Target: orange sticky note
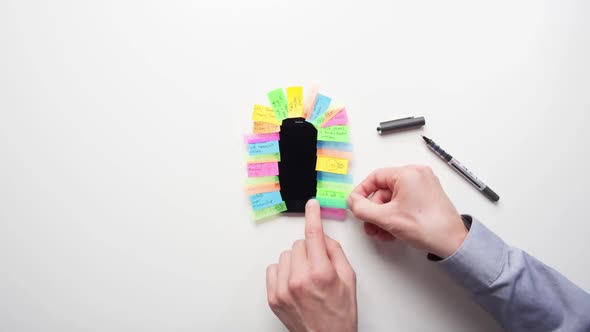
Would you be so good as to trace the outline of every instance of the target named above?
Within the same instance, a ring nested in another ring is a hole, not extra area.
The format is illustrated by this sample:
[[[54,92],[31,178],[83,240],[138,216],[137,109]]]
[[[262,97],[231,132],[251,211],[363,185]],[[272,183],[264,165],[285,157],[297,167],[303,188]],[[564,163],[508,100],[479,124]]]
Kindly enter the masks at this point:
[[[318,156],[316,164],[316,170],[319,171],[334,173],[339,174],[347,174],[348,161],[347,159],[337,158],[322,156]]]
[[[324,119],[321,125],[325,124],[326,123],[336,116],[336,115],[344,109],[344,106],[340,105],[336,103],[333,103],[328,109],[325,114]]]
[[[253,186],[249,186],[245,188],[245,192],[249,195],[268,192],[279,191],[280,189],[280,183],[278,182],[275,182],[271,183]]]
[[[307,96],[305,100],[303,117],[309,119],[312,113],[313,109],[319,90],[319,86],[315,85],[314,84],[311,88],[310,92]]]
[[[273,124],[264,122],[260,122],[257,121],[253,122],[253,133],[259,133],[257,134],[280,132],[280,125]]]
[[[348,151],[339,150],[323,149],[319,148],[321,149],[317,149],[317,155],[319,156],[323,156],[334,157],[338,158],[351,160],[352,158],[352,152]]]

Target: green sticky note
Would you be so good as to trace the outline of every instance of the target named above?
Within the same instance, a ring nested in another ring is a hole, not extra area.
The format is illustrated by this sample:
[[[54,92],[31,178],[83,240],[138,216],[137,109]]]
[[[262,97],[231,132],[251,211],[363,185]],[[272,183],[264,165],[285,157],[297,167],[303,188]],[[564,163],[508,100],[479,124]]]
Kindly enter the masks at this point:
[[[337,182],[325,181],[321,181],[321,180],[317,182],[317,189],[324,189],[328,190],[344,192],[349,193],[353,190],[353,185],[346,183]]]
[[[284,201],[279,204],[275,205],[265,208],[259,210],[253,211],[254,220],[257,221],[278,214],[287,210],[287,208],[285,203]]]
[[[320,204],[321,207],[340,208],[346,209],[347,207],[346,201],[341,199],[336,199],[321,197],[316,197],[316,198]]]
[[[332,190],[322,189],[317,189],[316,196],[318,198],[326,198],[331,199],[346,200],[348,193],[346,192]]]
[[[349,142],[349,126],[330,126],[332,127],[318,128],[318,134],[317,139],[320,141]]]
[[[251,155],[250,154],[247,158],[248,162],[253,161],[281,161],[280,157],[280,153],[275,153],[273,154]]]
[[[270,183],[279,182],[279,180],[278,176],[267,176],[263,177],[259,177],[247,178],[244,185],[249,186],[260,185]]]
[[[268,93],[267,95],[272,107],[279,122],[288,117],[288,104],[287,99],[282,88],[278,88]]]

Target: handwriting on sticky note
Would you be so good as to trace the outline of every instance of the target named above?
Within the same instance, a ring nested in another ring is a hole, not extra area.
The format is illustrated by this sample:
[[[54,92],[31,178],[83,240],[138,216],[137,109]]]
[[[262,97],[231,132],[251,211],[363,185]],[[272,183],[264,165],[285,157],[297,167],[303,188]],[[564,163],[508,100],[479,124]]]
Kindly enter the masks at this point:
[[[287,210],[286,203],[284,202],[280,202],[282,203],[259,210],[253,212],[255,222],[265,218],[278,214]]]
[[[256,163],[248,164],[248,177],[259,177],[266,176],[279,175],[278,162],[270,162],[268,163]]]
[[[324,122],[321,127],[326,127],[344,125],[348,124],[348,121],[346,109],[342,109],[339,113],[336,114],[333,118],[329,120]]]
[[[279,162],[280,160],[280,153],[276,153],[274,154],[270,154],[254,155],[252,156],[248,155],[247,160],[248,163],[256,163],[275,162]]]
[[[270,141],[272,142],[267,142],[248,144],[248,154],[252,156],[256,155],[271,154],[279,153],[279,145],[278,141]]]
[[[279,141],[280,139],[280,134],[278,133],[269,133],[265,134],[247,134],[244,139],[246,144],[257,143],[273,141]]]
[[[303,88],[300,86],[296,87],[287,87],[288,113],[288,118],[297,117],[303,117]]]
[[[263,184],[252,186],[246,186],[245,191],[248,195],[252,195],[262,193],[271,192],[280,190],[280,183],[278,182],[273,182],[271,183]]]
[[[330,120],[340,112],[344,109],[344,107],[338,103],[332,102],[332,103],[328,109],[325,113],[322,124],[323,124]]]
[[[280,123],[277,118],[272,108],[267,106],[261,105],[254,105],[252,116],[252,120],[255,121],[263,122],[268,123],[279,125]]]
[[[334,173],[341,174],[346,174],[348,166],[348,160],[344,159],[328,157],[318,156],[316,164],[316,170],[319,171]]]
[[[272,108],[279,122],[288,117],[288,103],[282,88],[279,88],[268,93],[267,96],[272,106]]]
[[[283,201],[281,196],[280,191],[274,191],[272,192],[260,193],[252,195],[249,197],[253,210],[258,210],[275,205],[279,204]]]
[[[348,183],[336,182],[329,181],[323,180],[318,180],[317,183],[317,189],[323,189],[335,191],[339,191],[347,194],[351,192],[353,189],[353,185]]]
[[[312,123],[318,116],[319,116],[325,112],[326,112],[331,102],[331,98],[328,97],[321,94],[318,94],[313,107],[311,116],[309,118]]]
[[[346,218],[346,213],[347,215],[346,209],[334,208],[322,207],[320,208],[321,218],[324,219],[345,220]]]
[[[258,134],[269,133],[279,132],[280,130],[280,125],[270,124],[270,123],[255,121],[257,122],[253,122],[253,132]]]
[[[317,189],[316,196],[317,197],[332,199],[341,200],[346,200],[348,193],[346,192],[337,191],[324,189]]]
[[[317,139],[321,141],[349,142],[349,126],[330,126],[332,127],[318,128],[318,134]]]

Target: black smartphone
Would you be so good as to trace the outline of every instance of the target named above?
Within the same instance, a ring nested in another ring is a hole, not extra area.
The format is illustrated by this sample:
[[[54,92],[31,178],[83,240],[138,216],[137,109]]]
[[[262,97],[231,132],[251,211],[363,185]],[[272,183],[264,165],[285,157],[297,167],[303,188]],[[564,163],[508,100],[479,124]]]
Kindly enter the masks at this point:
[[[316,165],[317,153],[317,129],[303,118],[290,118],[283,120],[280,131],[280,139],[279,144],[281,159],[279,163],[279,178],[281,195],[287,206],[287,212],[304,212],[306,202],[311,198],[315,197],[316,193],[317,179]]]

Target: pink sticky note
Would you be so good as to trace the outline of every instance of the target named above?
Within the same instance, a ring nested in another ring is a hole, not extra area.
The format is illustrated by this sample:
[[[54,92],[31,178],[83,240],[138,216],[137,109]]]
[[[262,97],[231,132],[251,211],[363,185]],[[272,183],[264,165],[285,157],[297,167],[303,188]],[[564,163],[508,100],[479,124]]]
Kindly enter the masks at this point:
[[[246,144],[259,143],[273,141],[279,141],[280,139],[280,134],[278,133],[267,133],[263,134],[251,134],[245,135],[244,139],[244,143]]]
[[[320,210],[321,214],[321,218],[333,219],[338,220],[345,220],[346,218],[346,209],[333,208],[321,207]]]
[[[322,125],[321,127],[325,127],[342,125],[346,125],[348,123],[347,112],[346,114],[346,109],[344,109],[327,122]]]
[[[248,177],[253,177],[270,176],[279,174],[278,162],[269,162],[265,163],[256,163],[248,164]]]

